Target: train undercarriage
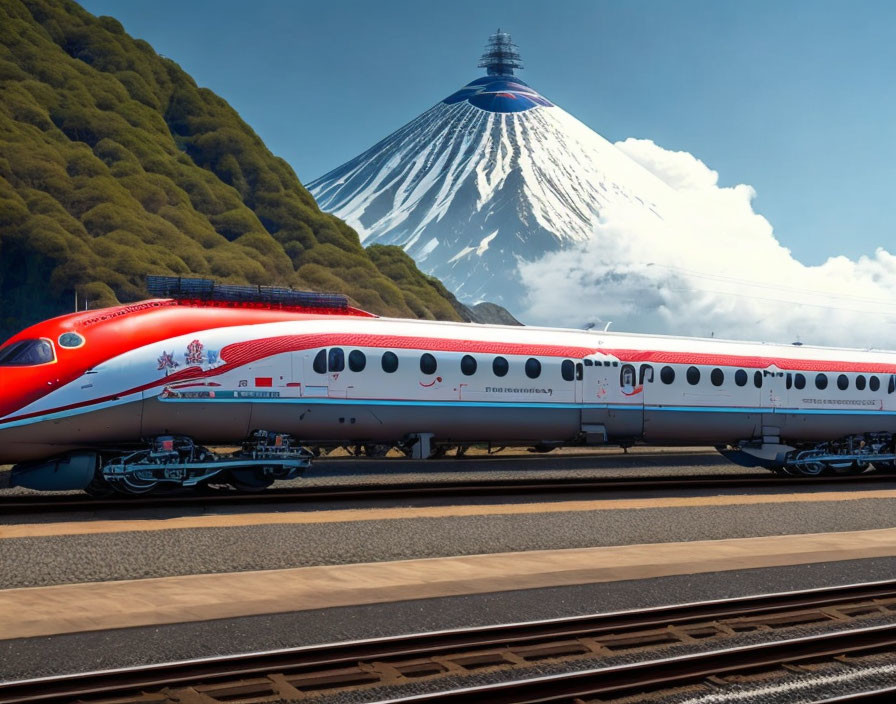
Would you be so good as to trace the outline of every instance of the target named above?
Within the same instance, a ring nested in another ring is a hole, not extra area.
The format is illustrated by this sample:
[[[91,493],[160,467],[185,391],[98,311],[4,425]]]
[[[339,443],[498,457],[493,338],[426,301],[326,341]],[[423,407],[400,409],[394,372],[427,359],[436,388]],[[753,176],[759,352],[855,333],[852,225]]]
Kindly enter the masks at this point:
[[[150,440],[145,447],[115,452],[105,450],[101,452],[81,451],[43,462],[19,464],[13,468],[12,484],[40,490],[66,490],[83,489],[92,495],[165,493],[173,490],[194,488],[211,483],[229,484],[238,490],[255,491],[269,487],[274,481],[297,478],[310,465],[313,455],[288,435],[261,430],[254,432],[237,451],[225,454],[217,453],[195,443],[191,438],[174,435],[159,436]]]
[[[861,474],[873,469],[884,472],[896,472],[896,440],[892,434],[883,432],[851,435],[835,440],[811,444],[793,445],[747,441],[736,446],[728,446],[716,448],[728,459],[743,466],[760,466],[786,476],[813,476],[843,474]]]
[[[303,446],[287,434],[259,430],[252,433],[237,451],[227,453],[215,452],[184,436],[166,435],[153,438],[144,446],[122,450],[80,451],[49,460],[15,465],[12,474],[13,485],[40,490],[84,490],[93,495],[164,493],[212,484],[228,484],[239,491],[260,491],[275,482],[299,477],[317,455],[342,447],[354,456],[383,457],[394,447],[407,456],[419,459],[444,457],[449,449],[456,448],[456,457],[463,456],[470,444],[430,443],[433,434],[412,435],[395,444],[369,443]],[[896,473],[896,437],[890,433],[879,432],[845,436],[839,439],[811,444],[791,444],[753,440],[715,448],[728,459],[742,466],[761,467],[786,476],[851,475],[873,471]],[[531,451],[549,451],[565,443],[552,443],[544,446],[536,445]]]

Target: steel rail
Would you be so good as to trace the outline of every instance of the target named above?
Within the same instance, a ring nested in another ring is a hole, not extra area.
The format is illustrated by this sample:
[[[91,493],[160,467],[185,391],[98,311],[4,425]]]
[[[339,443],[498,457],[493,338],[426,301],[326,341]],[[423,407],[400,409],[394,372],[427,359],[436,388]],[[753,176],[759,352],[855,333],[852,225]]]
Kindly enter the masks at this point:
[[[851,704],[877,702],[893,702],[896,698],[896,686],[890,686],[885,688],[870,690],[866,690],[853,693],[840,695],[818,701],[816,704],[843,704],[847,703]]]
[[[106,511],[179,506],[213,505],[284,504],[472,496],[493,496],[498,497],[619,491],[720,490],[743,488],[785,489],[790,488],[823,488],[852,484],[857,485],[896,484],[896,475],[871,473],[866,475],[815,477],[793,477],[745,475],[705,475],[649,478],[639,477],[585,480],[578,478],[562,478],[536,481],[483,480],[454,482],[399,482],[384,484],[323,485],[277,489],[254,493],[221,490],[169,495],[156,495],[97,498],[74,494],[55,495],[33,494],[0,495],[0,515],[45,512]]]
[[[273,673],[303,673],[374,660],[425,655],[444,655],[495,646],[534,645],[557,639],[617,634],[622,630],[660,628],[688,623],[700,623],[709,620],[765,615],[882,599],[896,599],[896,580],[884,581],[699,602],[628,611],[432,632],[165,663],[129,668],[63,675],[0,683],[0,704],[18,704],[66,700],[101,694],[120,694],[136,690],[143,690]]]
[[[581,701],[583,697],[618,697],[665,689],[701,681],[708,676],[728,675],[742,671],[881,648],[896,648],[896,623],[877,626],[818,634],[773,642],[729,648],[617,666],[574,672],[418,695],[382,700],[376,704],[532,704]]]

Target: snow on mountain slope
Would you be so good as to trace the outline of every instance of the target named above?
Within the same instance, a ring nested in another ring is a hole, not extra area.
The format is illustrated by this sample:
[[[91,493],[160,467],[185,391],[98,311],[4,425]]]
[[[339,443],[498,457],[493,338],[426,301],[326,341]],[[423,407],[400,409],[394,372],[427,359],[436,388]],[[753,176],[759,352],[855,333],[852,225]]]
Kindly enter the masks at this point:
[[[494,40],[502,34],[492,36],[492,53],[482,57],[490,75],[473,81],[352,160],[307,185],[323,210],[332,212],[356,228],[365,244],[382,243],[402,246],[424,271],[438,277],[464,301],[490,300],[518,310],[524,296],[516,266],[589,239],[604,207],[622,202],[659,218],[672,190],[625,153],[512,75],[517,64],[495,63]]]

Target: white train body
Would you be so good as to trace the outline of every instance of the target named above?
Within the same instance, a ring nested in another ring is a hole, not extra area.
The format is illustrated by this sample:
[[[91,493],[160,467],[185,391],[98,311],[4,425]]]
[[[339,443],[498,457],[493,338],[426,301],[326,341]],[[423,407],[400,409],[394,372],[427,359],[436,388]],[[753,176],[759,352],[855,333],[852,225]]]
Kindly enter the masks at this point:
[[[153,310],[143,316],[139,328],[130,327],[127,343],[99,363],[89,364],[23,405],[0,407],[0,462],[39,460],[73,451],[98,450],[168,434],[184,435],[204,444],[235,443],[260,428],[289,434],[306,444],[337,443],[527,444],[545,448],[565,444],[635,443],[730,446],[770,466],[801,449],[854,436],[878,439],[877,462],[886,463],[892,449],[887,443],[896,429],[896,358],[893,352],[783,345],[608,332],[404,320],[350,315],[280,315],[276,321],[250,310],[223,324],[201,306],[151,301],[166,315],[198,316],[185,333],[166,337],[164,326],[151,327]],[[60,348],[56,331],[20,333],[0,354],[17,340],[41,339],[53,345],[57,361],[69,352]],[[88,348],[92,334],[85,317],[66,316],[59,330],[78,331]],[[104,325],[122,324],[122,314]]]

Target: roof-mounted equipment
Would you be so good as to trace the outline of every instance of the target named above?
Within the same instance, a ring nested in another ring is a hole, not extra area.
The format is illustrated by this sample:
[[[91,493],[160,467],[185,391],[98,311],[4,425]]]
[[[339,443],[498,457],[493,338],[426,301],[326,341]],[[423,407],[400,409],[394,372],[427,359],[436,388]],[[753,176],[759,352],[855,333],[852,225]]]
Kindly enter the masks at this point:
[[[349,308],[347,298],[341,294],[308,292],[278,287],[264,286],[219,284],[210,279],[161,276],[147,276],[147,289],[153,297],[205,302],[216,302],[240,304],[261,304],[272,307],[321,309],[345,311]]]

